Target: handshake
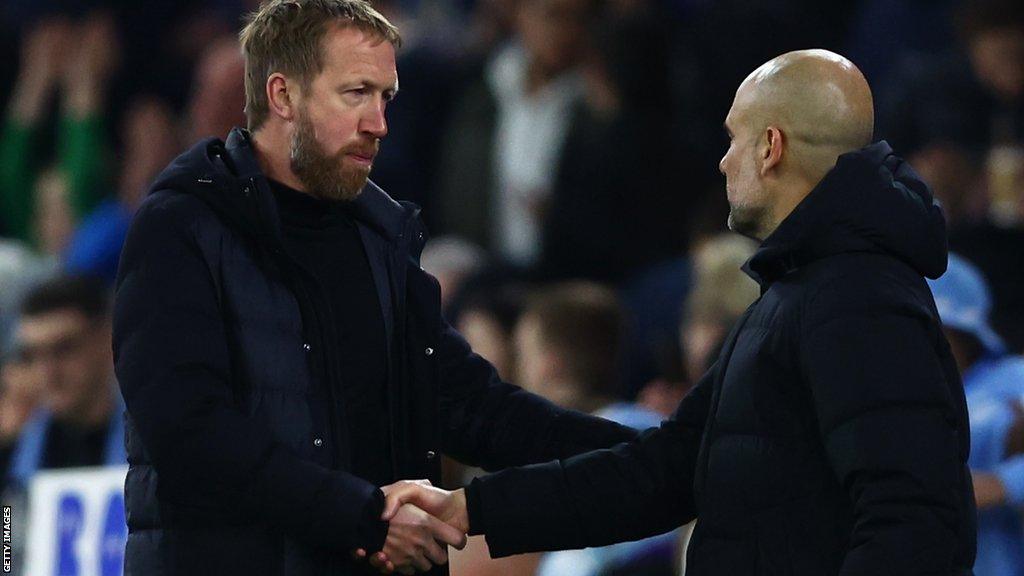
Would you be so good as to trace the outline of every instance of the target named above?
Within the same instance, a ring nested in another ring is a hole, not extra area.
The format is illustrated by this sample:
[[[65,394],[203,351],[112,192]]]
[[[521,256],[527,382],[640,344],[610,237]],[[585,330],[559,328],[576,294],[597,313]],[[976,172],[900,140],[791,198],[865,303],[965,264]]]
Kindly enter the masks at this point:
[[[386,498],[382,519],[390,523],[383,549],[368,558],[368,562],[382,574],[414,574],[418,571],[427,571],[436,565],[447,563],[447,545],[462,550],[466,544],[469,525],[465,493],[462,489],[450,492],[433,486],[426,480],[413,481],[400,481],[382,488]],[[367,559],[367,551],[363,549],[353,551],[353,557],[358,560]]]

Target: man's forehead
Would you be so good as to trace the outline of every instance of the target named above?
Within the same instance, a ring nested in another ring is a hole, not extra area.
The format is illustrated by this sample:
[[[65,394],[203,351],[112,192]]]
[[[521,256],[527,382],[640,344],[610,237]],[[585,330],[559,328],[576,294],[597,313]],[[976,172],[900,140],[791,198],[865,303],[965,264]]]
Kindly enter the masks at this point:
[[[351,26],[336,28],[330,32],[325,40],[324,61],[324,69],[342,73],[352,73],[373,74],[379,76],[388,76],[396,80],[394,47],[390,42],[371,32],[366,32]]]

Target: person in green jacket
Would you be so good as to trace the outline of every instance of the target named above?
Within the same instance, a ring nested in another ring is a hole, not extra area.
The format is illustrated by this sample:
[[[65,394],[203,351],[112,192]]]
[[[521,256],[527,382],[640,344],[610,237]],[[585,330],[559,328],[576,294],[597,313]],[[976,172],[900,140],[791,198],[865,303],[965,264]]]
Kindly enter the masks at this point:
[[[107,83],[117,64],[116,37],[110,15],[93,15],[77,26],[61,18],[43,21],[27,32],[23,44],[20,70],[0,132],[0,202],[5,235],[28,244],[44,254],[57,254],[69,238],[75,221],[97,205],[106,175],[103,108]],[[49,156],[41,148],[50,100],[59,90],[61,97],[60,117],[57,123],[56,160],[47,167],[42,160]],[[71,38],[77,41],[71,50]]]

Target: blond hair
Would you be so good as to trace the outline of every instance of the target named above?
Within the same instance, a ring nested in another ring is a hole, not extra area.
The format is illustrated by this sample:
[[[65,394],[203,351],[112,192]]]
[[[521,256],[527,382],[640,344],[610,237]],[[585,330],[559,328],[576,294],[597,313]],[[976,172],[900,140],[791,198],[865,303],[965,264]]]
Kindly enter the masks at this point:
[[[241,47],[245,58],[245,88],[246,96],[245,111],[249,130],[257,130],[269,115],[269,104],[265,88],[268,77],[275,72],[296,78],[305,89],[323,69],[324,52],[322,44],[331,24],[350,25],[390,43],[397,48],[401,45],[401,38],[397,29],[366,0],[270,0],[249,16],[240,36]]]

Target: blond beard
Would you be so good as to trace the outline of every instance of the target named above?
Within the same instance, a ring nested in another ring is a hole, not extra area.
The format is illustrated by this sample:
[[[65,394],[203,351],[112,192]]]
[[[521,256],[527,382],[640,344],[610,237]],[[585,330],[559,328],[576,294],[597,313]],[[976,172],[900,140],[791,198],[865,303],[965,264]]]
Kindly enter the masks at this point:
[[[366,184],[370,171],[368,167],[345,167],[345,157],[349,151],[346,147],[333,156],[325,154],[316,139],[314,127],[305,112],[299,111],[296,128],[292,138],[290,154],[290,168],[309,194],[322,199],[338,201],[350,201],[357,198]]]

